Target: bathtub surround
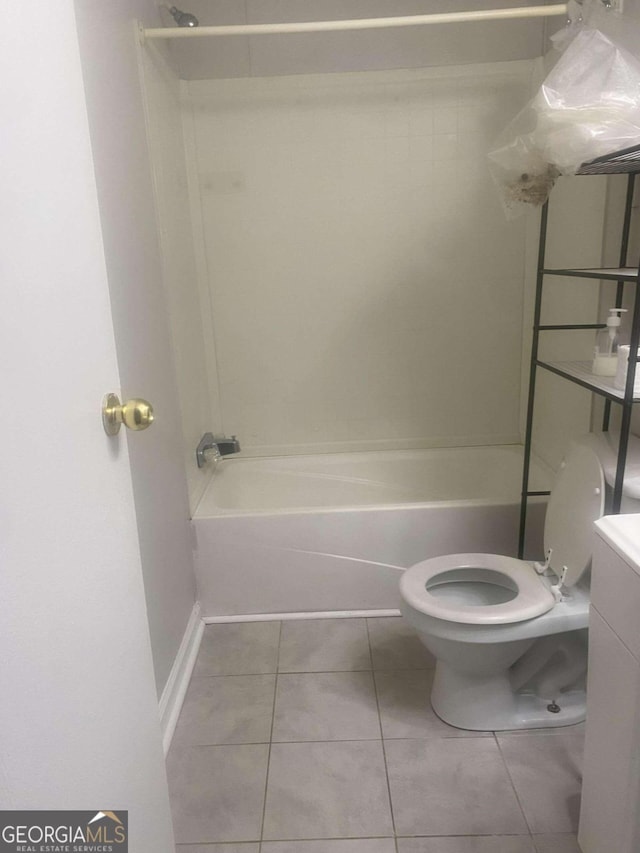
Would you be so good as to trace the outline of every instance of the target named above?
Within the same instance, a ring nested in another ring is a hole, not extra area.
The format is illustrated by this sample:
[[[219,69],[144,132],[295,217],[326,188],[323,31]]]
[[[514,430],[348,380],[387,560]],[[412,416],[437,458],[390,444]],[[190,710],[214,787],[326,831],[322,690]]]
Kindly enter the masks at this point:
[[[247,454],[252,454],[519,442],[520,357],[523,302],[524,224],[505,222],[483,159],[497,131],[528,97],[532,67],[530,61],[490,65],[248,80],[194,81],[185,84],[187,130],[195,153],[190,180],[203,226],[195,228],[207,263],[207,286],[211,293],[221,412],[225,431],[239,435]],[[501,341],[495,351],[486,345],[489,340]]]
[[[187,182],[187,158],[183,137],[180,83],[159,46],[138,44],[137,49],[145,109],[146,126],[153,181],[164,287],[176,365],[177,385],[182,432],[182,451],[192,513],[211,476],[211,467],[201,471],[195,463],[195,449],[202,434],[213,428],[217,433],[220,427],[217,387],[210,379],[215,376],[215,349],[206,333],[211,327],[209,295],[199,291],[192,218]]]
[[[520,442],[526,370],[520,353],[527,352],[537,239],[536,219],[506,224],[487,173],[485,155],[496,134],[537,84],[542,63],[532,60],[423,69],[273,78],[181,81],[153,43],[140,53],[165,282],[175,352],[190,506],[193,514],[212,473],[211,465],[198,471],[192,454],[200,436],[210,430],[239,435],[245,456]],[[591,264],[599,262],[605,184],[567,181],[556,191],[586,213],[586,221],[568,231],[562,222],[549,239],[549,257],[580,249]],[[553,377],[541,378],[541,411],[563,413],[541,420],[537,450],[554,468],[568,436],[588,429],[591,403],[579,389],[569,389],[570,403],[559,406]],[[548,316],[563,313],[564,301],[551,295]],[[592,322],[598,293],[583,305]],[[224,55],[226,39],[215,44]],[[494,352],[489,340],[501,341]]]

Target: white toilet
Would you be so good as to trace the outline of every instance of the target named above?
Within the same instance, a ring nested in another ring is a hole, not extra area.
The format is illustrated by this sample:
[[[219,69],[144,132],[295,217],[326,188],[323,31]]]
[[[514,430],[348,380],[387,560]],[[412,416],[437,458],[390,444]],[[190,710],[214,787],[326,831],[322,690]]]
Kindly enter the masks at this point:
[[[400,585],[402,613],[437,660],[430,703],[439,717],[453,726],[473,730],[507,730],[569,725],[584,720],[589,606],[589,576],[594,521],[603,514],[605,494],[603,469],[590,441],[573,444],[559,474],[548,503],[544,532],[545,565],[492,554],[455,554],[433,558],[414,565],[403,574]]]

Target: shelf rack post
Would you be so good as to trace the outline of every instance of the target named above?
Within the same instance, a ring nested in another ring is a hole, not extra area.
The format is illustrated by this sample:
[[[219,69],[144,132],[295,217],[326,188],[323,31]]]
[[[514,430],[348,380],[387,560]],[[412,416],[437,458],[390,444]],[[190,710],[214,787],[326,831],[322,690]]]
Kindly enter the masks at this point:
[[[640,144],[612,154],[603,156],[583,164],[578,171],[579,175],[628,174],[623,228],[620,245],[619,267],[615,269],[546,269],[544,264],[548,219],[548,202],[544,205],[541,218],[536,286],[523,467],[518,557],[524,559],[528,497],[550,493],[529,490],[536,375],[539,366],[604,397],[603,433],[609,429],[611,402],[620,403],[622,412],[615,479],[611,506],[606,510],[615,514],[620,512],[629,439],[634,401],[640,397],[635,395],[635,378],[639,361],[638,352],[640,344],[640,262],[634,269],[627,268],[635,179],[640,170]],[[624,391],[618,390],[611,378],[592,375],[590,362],[571,362],[555,363],[538,360],[539,331],[605,328],[604,323],[580,324],[540,325],[543,286],[545,275],[564,276],[616,281],[616,307],[622,307],[625,283],[635,283],[627,374]]]
[[[635,180],[636,173],[630,173],[628,176],[625,203],[625,209],[620,248],[619,261],[619,268],[627,267],[629,241]],[[611,405],[611,400],[606,399],[604,409],[602,431],[606,432],[609,428]],[[624,281],[619,280],[617,284],[615,307],[622,308],[624,291]]]
[[[546,240],[548,217],[548,200],[543,206],[541,215],[537,267],[536,289],[532,335],[532,342],[529,381],[524,453],[518,549],[518,558],[523,560],[524,554],[526,531],[526,521],[529,492],[529,482],[535,391],[542,298],[542,290],[544,275]]]

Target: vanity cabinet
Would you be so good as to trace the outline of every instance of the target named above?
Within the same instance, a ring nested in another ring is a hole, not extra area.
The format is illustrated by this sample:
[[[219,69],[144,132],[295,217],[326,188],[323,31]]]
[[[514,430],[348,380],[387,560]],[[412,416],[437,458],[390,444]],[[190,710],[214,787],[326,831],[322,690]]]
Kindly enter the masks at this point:
[[[605,517],[596,523],[592,584],[592,602],[589,627],[589,665],[585,748],[581,808],[578,840],[583,853],[638,853],[640,849],[640,515]]]

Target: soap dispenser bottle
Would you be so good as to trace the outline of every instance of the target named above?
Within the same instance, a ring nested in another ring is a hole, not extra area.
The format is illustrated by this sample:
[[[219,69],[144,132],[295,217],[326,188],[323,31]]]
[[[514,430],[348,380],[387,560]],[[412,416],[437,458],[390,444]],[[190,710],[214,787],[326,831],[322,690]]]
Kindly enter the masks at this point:
[[[609,316],[606,322],[607,329],[599,330],[597,334],[592,369],[593,375],[606,376],[615,376],[617,367],[617,353],[619,342],[619,329],[621,322],[621,313],[626,313],[626,309],[614,308],[609,310]]]

